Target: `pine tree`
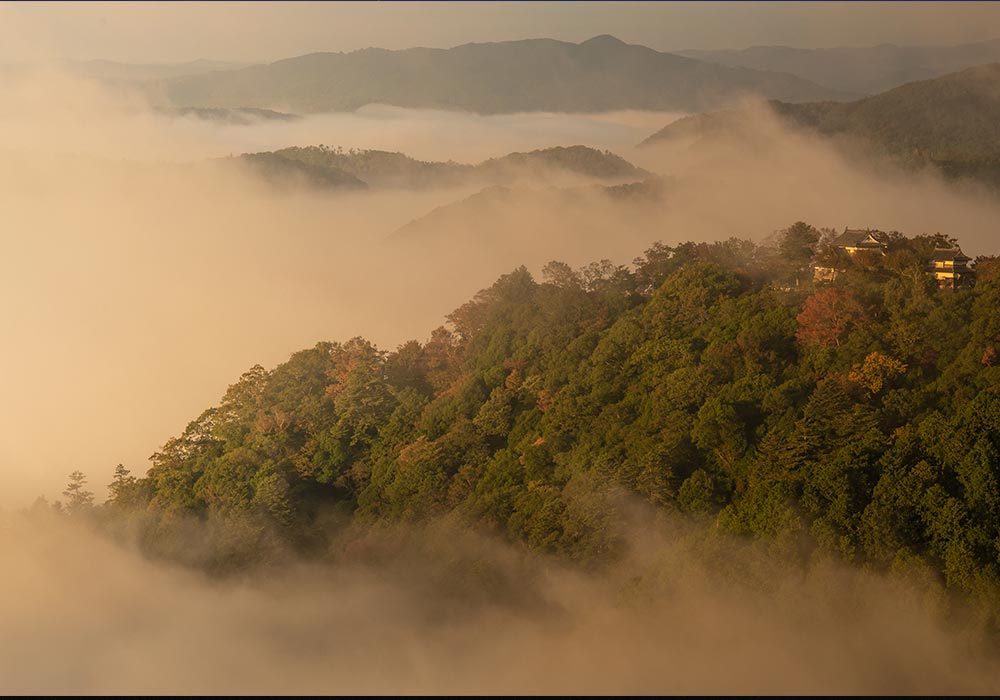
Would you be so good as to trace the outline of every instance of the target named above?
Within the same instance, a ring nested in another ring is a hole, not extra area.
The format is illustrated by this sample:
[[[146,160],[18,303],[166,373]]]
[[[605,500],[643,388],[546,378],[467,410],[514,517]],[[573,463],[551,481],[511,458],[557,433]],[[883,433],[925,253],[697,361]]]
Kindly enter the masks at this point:
[[[68,475],[70,480],[63,494],[66,498],[66,509],[71,514],[79,513],[87,510],[93,507],[94,494],[90,491],[84,490],[83,486],[87,483],[85,475],[81,471],[77,470]]]

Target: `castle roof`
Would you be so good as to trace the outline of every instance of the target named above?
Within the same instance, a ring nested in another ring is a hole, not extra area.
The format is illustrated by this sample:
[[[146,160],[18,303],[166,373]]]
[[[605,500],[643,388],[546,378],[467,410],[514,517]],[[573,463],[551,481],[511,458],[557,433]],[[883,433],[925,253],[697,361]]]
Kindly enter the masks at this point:
[[[844,232],[831,242],[833,246],[841,248],[865,248],[878,249],[885,246],[885,234],[881,231],[870,229],[855,229],[845,228]]]
[[[971,258],[963,254],[959,247],[947,249],[939,248],[935,249],[934,253],[931,259],[933,262],[960,261],[969,262]]]

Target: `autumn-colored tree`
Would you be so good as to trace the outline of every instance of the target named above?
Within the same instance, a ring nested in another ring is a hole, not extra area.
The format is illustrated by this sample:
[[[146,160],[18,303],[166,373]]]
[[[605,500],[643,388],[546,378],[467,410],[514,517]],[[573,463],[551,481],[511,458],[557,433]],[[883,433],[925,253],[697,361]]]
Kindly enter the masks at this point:
[[[908,366],[901,361],[873,350],[865,359],[863,363],[854,365],[849,375],[850,380],[864,387],[872,394],[878,394],[887,382],[893,378],[906,372]]]
[[[981,364],[988,367],[992,367],[996,363],[998,355],[996,348],[992,345],[988,345],[984,350],[981,360]]]
[[[802,311],[797,317],[799,328],[795,336],[801,344],[806,347],[829,346],[838,346],[844,335],[853,328],[862,324],[866,316],[864,307],[853,292],[837,288],[820,291],[807,298]]]

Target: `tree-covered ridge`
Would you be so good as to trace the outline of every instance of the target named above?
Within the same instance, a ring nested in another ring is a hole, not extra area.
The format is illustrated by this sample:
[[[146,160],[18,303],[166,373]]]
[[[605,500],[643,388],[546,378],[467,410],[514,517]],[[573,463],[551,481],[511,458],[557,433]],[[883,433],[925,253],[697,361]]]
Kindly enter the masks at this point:
[[[995,593],[1000,559],[1000,278],[996,258],[980,259],[975,287],[941,291],[923,269],[932,238],[894,235],[887,257],[860,262],[827,286],[788,286],[810,263],[821,233],[801,222],[787,230],[775,246],[736,240],[710,244],[655,245],[628,267],[599,262],[578,270],[553,261],[537,282],[524,267],[505,275],[452,313],[424,344],[412,340],[389,353],[362,339],[317,344],[271,370],[255,365],[230,387],[219,405],[207,410],[153,455],[149,474],[137,479],[120,469],[103,513],[112,522],[133,522],[148,550],[181,558],[189,554],[171,549],[169,534],[201,520],[223,532],[212,555],[216,567],[264,559],[275,540],[303,551],[322,551],[335,532],[390,523],[418,523],[444,514],[533,549],[587,564],[605,563],[620,554],[619,524],[630,495],[658,508],[711,520],[720,530],[818,549],[884,570],[924,562],[936,568],[950,587],[969,592]]]
[[[339,189],[358,190],[368,188],[367,183],[348,172],[341,169],[321,166],[299,160],[287,158],[271,153],[242,154],[236,160],[270,185],[280,189],[302,186],[318,189]]]
[[[569,174],[601,181],[634,181],[650,177],[650,173],[635,166],[616,154],[583,146],[557,147],[512,153],[473,165],[453,161],[443,162],[421,161],[401,153],[370,149],[348,149],[319,146],[291,147],[275,151],[243,155],[239,159],[253,163],[263,163],[320,173],[327,172],[336,179],[349,177],[372,187],[409,188],[452,187],[471,183],[484,186],[508,184],[525,175],[546,175]]]
[[[869,140],[894,154],[938,161],[974,161],[1000,158],[1000,63],[972,67],[937,79],[916,82],[852,103],[814,103],[807,106],[774,103],[780,114],[800,125],[808,126],[824,134],[847,134]]]
[[[649,177],[650,173],[635,166],[623,158],[607,150],[602,151],[579,145],[567,147],[553,147],[526,152],[514,152],[499,158],[492,158],[477,165],[475,169],[492,178],[501,177],[509,177],[509,174],[531,169],[540,170],[544,169],[564,171],[597,179],[622,179],[635,180]]]

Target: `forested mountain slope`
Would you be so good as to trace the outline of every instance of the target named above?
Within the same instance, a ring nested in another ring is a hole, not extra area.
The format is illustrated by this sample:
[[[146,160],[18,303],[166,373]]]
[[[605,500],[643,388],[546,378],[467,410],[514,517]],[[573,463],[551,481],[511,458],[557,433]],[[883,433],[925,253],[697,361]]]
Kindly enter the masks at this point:
[[[273,369],[254,366],[232,385],[219,405],[208,409],[154,454],[149,473],[136,479],[122,467],[100,512],[110,527],[130,527],[148,552],[222,570],[268,560],[279,548],[314,554],[326,551],[332,538],[381,525],[420,523],[446,516],[531,549],[597,567],[621,555],[621,526],[630,501],[712,522],[722,531],[787,544],[796,552],[815,550],[882,570],[928,563],[955,590],[995,596],[1000,550],[1000,279],[996,258],[979,260],[975,287],[941,291],[923,269],[939,238],[891,235],[888,256],[854,265],[831,286],[787,286],[797,277],[804,279],[820,233],[799,222],[773,248],[735,239],[713,244],[655,245],[631,266],[596,263],[577,271],[553,261],[538,282],[524,267],[505,275],[458,309],[424,342],[411,341],[388,353],[361,338],[317,344]],[[209,524],[216,539],[183,546],[190,523]]]

